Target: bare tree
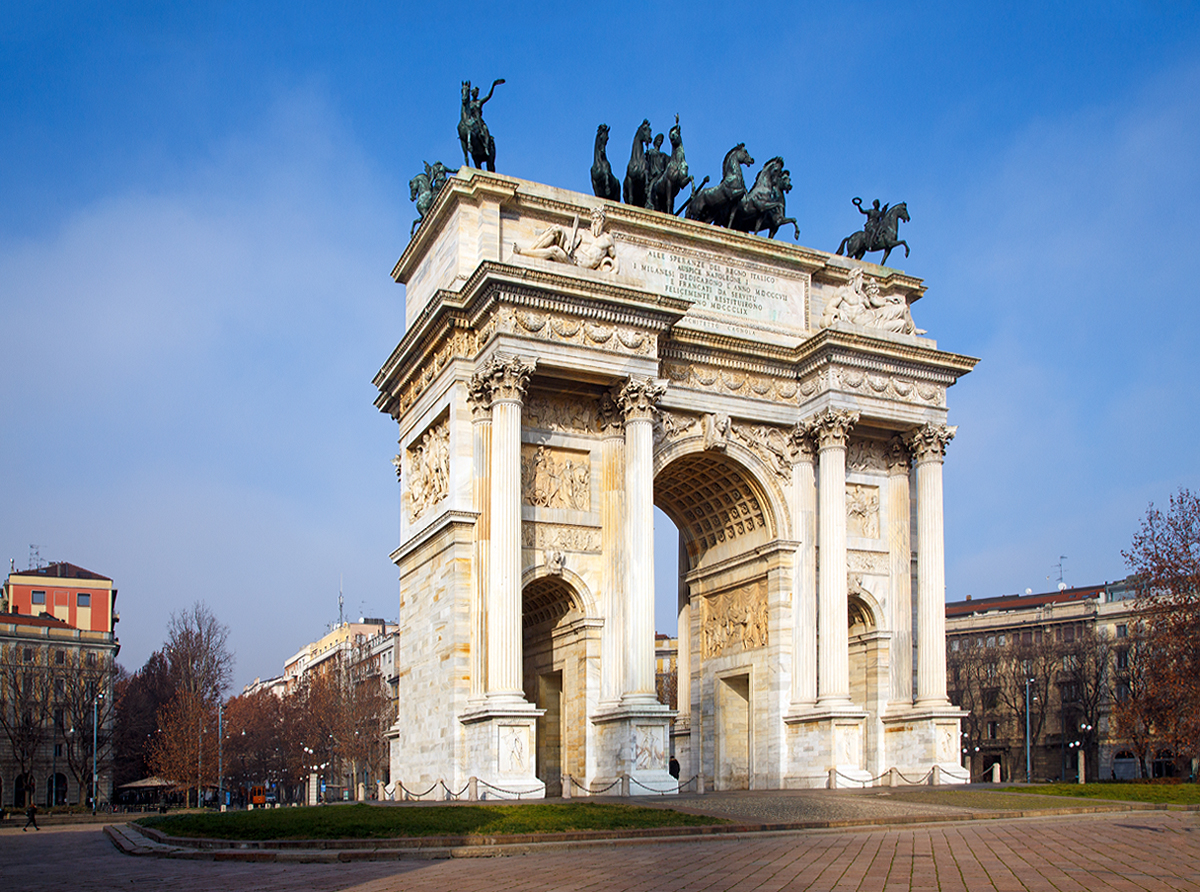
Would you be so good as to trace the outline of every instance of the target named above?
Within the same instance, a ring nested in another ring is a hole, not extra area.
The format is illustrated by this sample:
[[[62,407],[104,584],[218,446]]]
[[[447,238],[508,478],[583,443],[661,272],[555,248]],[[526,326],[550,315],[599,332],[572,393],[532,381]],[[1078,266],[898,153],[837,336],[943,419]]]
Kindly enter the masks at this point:
[[[65,743],[64,752],[68,768],[81,789],[90,788],[94,763],[98,772],[106,770],[111,763],[113,754],[112,728],[115,711],[113,688],[117,667],[110,655],[76,650],[65,654],[63,665],[56,664],[55,683],[56,720]]]
[[[1200,497],[1183,488],[1171,496],[1165,513],[1151,504],[1125,556],[1130,568],[1142,579],[1144,587],[1138,599],[1139,612],[1149,637],[1142,654],[1146,662],[1148,704],[1154,708],[1148,719],[1153,736],[1169,747],[1178,767],[1182,768],[1200,753],[1200,621]]]
[[[49,648],[32,643],[6,645],[0,648],[0,724],[9,742],[13,756],[21,776],[32,778],[37,760],[50,729],[53,692]]]
[[[197,602],[190,607],[171,615],[168,625],[168,637],[163,649],[176,688],[215,706],[222,698],[230,685],[234,660],[227,643],[229,628],[220,622],[203,602]]]
[[[195,786],[197,806],[201,801],[201,792],[204,787],[215,785],[218,771],[218,744],[216,707],[200,696],[182,690],[160,714],[159,719],[162,732],[152,745],[150,763],[155,774],[176,784],[177,789],[186,790]]]
[[[1113,695],[1112,677],[1113,643],[1106,635],[1089,625],[1076,634],[1073,641],[1060,645],[1062,656],[1062,680],[1074,696],[1073,702],[1082,727],[1077,729],[1083,752],[1089,755],[1089,763],[1086,767],[1086,775],[1094,778],[1099,764],[1090,757],[1096,751],[1101,716],[1110,703]]]

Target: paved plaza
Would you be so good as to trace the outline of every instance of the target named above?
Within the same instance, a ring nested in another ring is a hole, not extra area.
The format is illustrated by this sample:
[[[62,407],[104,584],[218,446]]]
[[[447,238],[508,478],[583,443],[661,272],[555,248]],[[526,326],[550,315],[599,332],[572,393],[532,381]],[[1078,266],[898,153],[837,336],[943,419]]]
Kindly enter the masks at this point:
[[[885,892],[912,890],[1080,890],[1200,890],[1200,816],[1195,812],[1130,812],[758,834],[696,842],[629,844],[602,843],[515,856],[325,864],[195,861],[122,855],[96,826],[59,826],[26,833],[11,825],[0,831],[0,885],[7,890],[152,890],[353,890],[357,892],[543,890],[663,890],[879,890]]]

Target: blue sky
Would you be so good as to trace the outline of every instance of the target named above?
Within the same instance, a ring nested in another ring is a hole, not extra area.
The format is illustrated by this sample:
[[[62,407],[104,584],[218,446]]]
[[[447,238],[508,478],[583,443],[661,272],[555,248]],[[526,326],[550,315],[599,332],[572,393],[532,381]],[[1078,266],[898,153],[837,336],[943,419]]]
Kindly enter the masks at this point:
[[[851,197],[908,202],[911,258],[892,261],[929,285],[913,314],[943,348],[983,359],[949,394],[951,421],[961,426],[946,460],[947,588],[950,599],[1051,588],[1061,554],[1068,585],[1123,577],[1121,554],[1149,502],[1198,485],[1195,343],[1200,320],[1193,267],[1200,239],[1200,12],[1190,3],[804,4],[777,11],[746,4],[528,4],[110,3],[5,3],[0,14],[0,554],[24,568],[30,549],[113,576],[120,590],[122,662],[136,668],[161,641],[169,612],[202,598],[233,628],[238,683],[279,672],[282,660],[334,620],[340,577],[349,614],[395,616],[398,512],[393,424],[374,410],[371,378],[403,333],[403,290],[388,278],[414,216],[406,184],[424,160],[457,162],[458,82],[507,78],[486,110],[502,172],[586,192],[596,124],[610,124],[615,166],[643,116],[664,132],[679,112],[692,172],[714,174],[728,146],[743,140],[757,160],[784,155],[796,187],[788,199],[805,245],[830,250],[860,222]],[[664,582],[659,629],[673,629],[674,583]]]

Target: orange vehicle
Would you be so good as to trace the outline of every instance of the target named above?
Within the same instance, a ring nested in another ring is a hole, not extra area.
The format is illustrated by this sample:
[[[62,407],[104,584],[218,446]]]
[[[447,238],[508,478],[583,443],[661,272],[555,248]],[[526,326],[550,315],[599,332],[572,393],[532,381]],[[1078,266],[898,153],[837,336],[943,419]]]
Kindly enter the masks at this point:
[[[255,806],[262,806],[266,804],[266,790],[264,786],[259,785],[251,787],[250,794],[250,803]]]

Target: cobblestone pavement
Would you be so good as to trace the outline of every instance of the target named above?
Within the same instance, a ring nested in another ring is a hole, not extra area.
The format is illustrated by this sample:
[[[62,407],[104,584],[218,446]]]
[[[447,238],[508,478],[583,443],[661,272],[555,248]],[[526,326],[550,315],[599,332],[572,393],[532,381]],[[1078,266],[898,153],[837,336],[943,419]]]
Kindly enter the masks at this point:
[[[121,855],[95,827],[53,827],[37,833],[10,829],[0,831],[0,886],[6,889],[37,890],[149,889],[160,890],[352,890],[358,892],[545,890],[623,890],[629,892],[688,890],[792,890],[971,890],[1069,892],[1200,890],[1200,817],[1195,813],[1155,811],[862,829],[777,833],[695,842],[582,846],[576,849],[498,858],[332,864],[264,864],[173,860]]]

